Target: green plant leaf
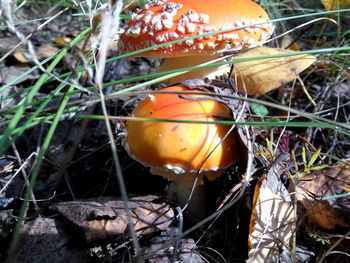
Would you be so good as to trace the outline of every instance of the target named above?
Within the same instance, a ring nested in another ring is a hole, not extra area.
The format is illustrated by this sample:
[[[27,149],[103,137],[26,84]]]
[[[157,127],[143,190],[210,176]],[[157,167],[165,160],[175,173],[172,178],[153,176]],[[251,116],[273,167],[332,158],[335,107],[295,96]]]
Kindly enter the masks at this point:
[[[250,105],[251,109],[253,112],[255,114],[259,116],[266,116],[269,112],[268,110],[264,105],[255,103],[251,103]]]

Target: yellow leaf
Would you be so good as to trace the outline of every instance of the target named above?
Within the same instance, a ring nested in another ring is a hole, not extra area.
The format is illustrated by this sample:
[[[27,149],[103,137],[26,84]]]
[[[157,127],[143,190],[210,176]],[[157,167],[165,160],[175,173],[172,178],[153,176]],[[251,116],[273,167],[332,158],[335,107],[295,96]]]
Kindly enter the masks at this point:
[[[350,192],[350,187],[340,186],[342,189],[348,192]]]
[[[237,89],[241,92],[246,92],[250,95],[263,94],[273,89],[280,87],[297,78],[297,75],[311,65],[316,59],[314,56],[305,54],[306,55],[299,55],[273,58],[234,63],[233,78],[237,78]],[[264,47],[257,47],[233,58],[235,59],[250,58],[265,56],[279,55],[285,53],[289,53],[292,51],[283,49]]]
[[[350,0],[321,0],[321,1],[325,7],[327,11],[341,9],[345,9],[350,7]]]
[[[24,48],[20,47],[22,48],[17,48],[14,54],[14,56],[19,62],[24,63],[28,63],[29,61],[25,56],[25,52]]]
[[[62,47],[63,47],[67,45],[68,45],[71,40],[72,39],[65,37],[67,38],[60,37],[58,37],[54,39],[53,42]]]

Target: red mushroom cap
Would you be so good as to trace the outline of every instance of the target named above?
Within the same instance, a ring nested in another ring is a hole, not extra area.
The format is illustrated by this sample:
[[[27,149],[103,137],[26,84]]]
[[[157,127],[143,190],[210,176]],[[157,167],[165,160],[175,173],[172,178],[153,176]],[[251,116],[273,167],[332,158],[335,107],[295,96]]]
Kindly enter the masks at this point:
[[[207,175],[211,180],[219,175],[223,170],[231,165],[238,160],[239,155],[237,134],[233,132],[228,133],[231,126],[220,124],[206,124],[166,122],[128,121],[126,125],[127,136],[126,141],[126,149],[131,156],[146,166],[151,167],[151,172],[165,176],[167,176],[169,180],[173,180],[176,174],[193,174],[199,171]],[[190,100],[179,97],[178,94],[155,94],[145,99],[133,110],[132,115],[136,117],[157,118],[175,120],[180,120],[211,121],[225,119],[232,119],[231,109],[225,105],[214,100],[210,96],[200,95],[185,95],[190,98],[202,98],[199,100]],[[183,86],[173,86],[161,90],[164,91],[203,91]]]
[[[251,0],[213,0],[204,2],[197,0],[155,0],[149,2],[144,9],[137,13],[133,14],[131,19],[120,36],[121,50],[125,53],[150,47],[172,41],[207,33],[261,22],[268,21],[269,17],[263,8]],[[142,53],[142,56],[164,57],[179,56],[185,56],[199,54],[211,54],[232,49],[239,49],[245,47],[252,47],[269,38],[273,31],[273,25],[269,23],[253,26],[189,40],[171,45],[166,46]]]

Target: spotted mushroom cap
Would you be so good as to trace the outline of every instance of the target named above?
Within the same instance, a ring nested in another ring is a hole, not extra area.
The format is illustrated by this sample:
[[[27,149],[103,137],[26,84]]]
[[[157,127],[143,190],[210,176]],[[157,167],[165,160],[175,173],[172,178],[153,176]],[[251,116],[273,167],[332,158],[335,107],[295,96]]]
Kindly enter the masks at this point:
[[[130,52],[176,40],[216,31],[267,21],[269,17],[263,8],[251,0],[213,0],[204,2],[197,0],[154,0],[148,2],[145,8],[137,13],[133,13],[129,22],[124,29],[120,36],[120,47],[123,53]],[[167,57],[174,56],[183,56],[201,54],[210,54],[232,49],[240,49],[246,47],[252,47],[269,38],[273,31],[273,25],[270,23],[263,24],[230,31],[223,33],[193,39],[171,45],[166,46],[142,53],[142,56]]]
[[[127,138],[126,138],[125,147],[129,155],[147,167],[150,167],[152,173],[165,176],[170,180],[174,180],[174,177],[178,174],[194,174],[198,170],[207,175],[209,179],[213,179],[220,174],[223,170],[231,165],[238,160],[239,155],[237,134],[233,132],[226,134],[230,131],[230,126],[219,124],[202,124],[171,122],[128,121],[126,125]],[[132,112],[132,116],[138,117],[196,121],[208,121],[232,119],[231,110],[225,105],[212,99],[211,97],[202,95],[184,95],[193,98],[189,100],[180,97],[176,94],[156,94],[148,97],[140,103]],[[184,86],[173,86],[161,90],[164,91],[173,91],[177,92],[186,91],[197,91]],[[199,100],[192,100],[199,97],[202,98]],[[226,139],[223,139],[227,134]]]

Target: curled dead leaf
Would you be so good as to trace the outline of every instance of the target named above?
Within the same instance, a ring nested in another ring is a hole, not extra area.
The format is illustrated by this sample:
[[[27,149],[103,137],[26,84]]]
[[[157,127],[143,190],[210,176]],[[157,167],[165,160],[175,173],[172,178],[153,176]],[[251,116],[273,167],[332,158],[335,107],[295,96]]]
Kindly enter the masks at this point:
[[[233,79],[237,79],[237,88],[239,92],[246,92],[250,95],[264,94],[269,91],[284,85],[287,83],[296,79],[298,74],[310,66],[316,59],[314,56],[305,54],[306,55],[298,55],[272,58],[241,62],[234,63]],[[236,59],[252,58],[256,57],[279,55],[286,53],[290,53],[292,51],[283,49],[264,47],[257,47],[233,58]]]
[[[122,235],[127,234],[127,229],[128,221],[123,202],[112,198],[102,197],[94,201],[86,200],[58,203],[52,207],[54,208],[79,230],[78,232],[83,234],[83,239],[88,243],[92,243],[110,240]],[[157,196],[145,196],[130,199],[128,205],[131,212],[133,225],[137,235],[142,235],[151,233],[157,231],[162,231],[167,229],[171,223],[174,217],[174,212],[166,203],[156,203]]]
[[[332,229],[337,226],[346,227],[350,227],[350,195],[347,195],[346,189],[350,187],[350,159],[344,160],[348,165],[341,163],[335,166],[330,167],[315,171],[303,177],[297,187],[297,200],[305,209],[305,223],[307,227],[313,230],[316,228],[328,229]]]
[[[261,263],[280,262],[283,250],[289,250],[293,245],[293,239],[296,227],[296,210],[289,193],[280,180],[280,176],[282,169],[278,163],[270,167],[269,173],[260,179],[255,187],[252,208],[252,215],[250,221],[248,243],[249,245],[248,258],[247,262]]]

